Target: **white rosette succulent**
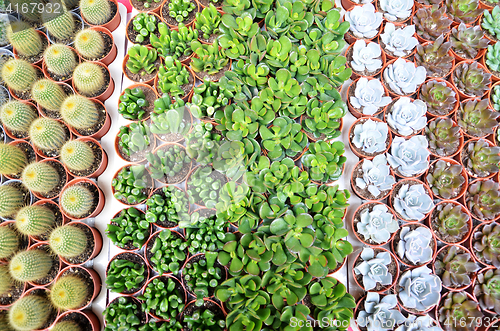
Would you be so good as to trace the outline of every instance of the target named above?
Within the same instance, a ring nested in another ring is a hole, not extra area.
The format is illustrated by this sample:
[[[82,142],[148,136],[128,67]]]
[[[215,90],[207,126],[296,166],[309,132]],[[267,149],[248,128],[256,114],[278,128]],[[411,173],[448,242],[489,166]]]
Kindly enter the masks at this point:
[[[392,23],[388,23],[385,25],[384,32],[380,36],[381,39],[385,46],[385,49],[390,52],[395,56],[399,57],[403,57],[411,53],[418,43],[418,40],[414,37],[415,31],[415,25],[407,26],[403,28],[396,29],[396,26]]]
[[[345,20],[350,23],[350,30],[353,35],[357,38],[362,39],[369,39],[373,38],[378,34],[378,30],[382,22],[383,18],[382,13],[375,12],[375,7],[371,2],[362,6],[356,6],[351,10],[346,12],[345,16]]]
[[[404,323],[403,323],[394,331],[444,331],[441,327],[434,325],[436,324],[429,315],[419,316],[418,317],[414,315],[410,314]]]
[[[371,79],[369,80],[364,77],[360,77],[356,84],[356,87],[354,92],[354,96],[351,96],[349,100],[352,106],[357,109],[361,109],[361,112],[365,115],[373,115],[378,112],[380,108],[387,106],[391,102],[391,98],[389,96],[385,96],[385,91],[379,79]]]
[[[355,179],[355,185],[361,189],[366,189],[373,195],[375,199],[379,197],[382,192],[392,189],[392,188],[395,183],[395,178],[390,173],[390,168],[387,163],[385,155],[381,154],[376,156],[371,160],[365,159],[362,164],[362,168],[363,174],[361,178],[359,177]]]
[[[372,42],[368,42],[368,43],[364,40],[357,40],[354,44],[352,50],[352,60],[350,63],[351,68],[356,71],[361,72],[367,71],[371,73],[375,72],[381,68],[383,64],[382,59],[382,51],[380,46],[376,43]]]
[[[365,241],[371,240],[377,244],[382,244],[387,242],[391,237],[391,235],[399,230],[399,225],[393,214],[388,209],[386,205],[378,204],[373,207],[371,212],[368,207],[359,214],[360,220],[357,224],[357,231],[364,237]]]
[[[380,252],[375,255],[375,251],[371,248],[364,248],[359,257],[364,261],[354,268],[355,275],[362,275],[363,284],[366,291],[376,288],[377,283],[385,286],[391,284],[393,280],[392,274],[389,272],[388,265],[392,262],[392,258],[389,252],[385,251]]]
[[[375,292],[368,292],[364,304],[365,309],[360,311],[356,320],[358,326],[365,328],[369,331],[384,331],[393,330],[398,325],[404,322],[405,318],[397,308],[397,298],[395,294],[386,295],[381,298],[379,294]]]
[[[383,152],[386,148],[386,142],[388,135],[388,127],[386,123],[380,122],[369,119],[362,123],[357,123],[353,130],[354,136],[352,139],[352,143],[361,150],[366,153],[379,153]]]
[[[434,206],[434,202],[427,192],[422,184],[408,185],[410,184],[403,184],[399,189],[394,199],[393,205],[396,212],[404,218],[404,219],[409,221],[420,220],[424,218],[426,214],[430,212]]]
[[[426,116],[427,106],[422,100],[413,100],[407,97],[401,97],[387,110],[386,121],[397,133],[403,136],[409,136],[421,130],[426,126],[427,120]]]
[[[426,79],[426,70],[423,66],[416,67],[414,63],[406,60],[402,58],[398,58],[396,61],[388,65],[384,71],[383,75],[385,82],[393,92],[399,95],[406,95],[415,93],[418,88]]]
[[[406,258],[414,265],[422,265],[431,261],[433,257],[433,248],[431,247],[432,237],[431,231],[427,227],[420,226],[413,230],[412,230],[408,226],[401,228],[400,235],[400,240],[397,245],[397,254],[401,259]]]
[[[399,291],[398,296],[404,307],[408,309],[413,309],[422,312],[426,311],[437,305],[440,299],[440,293],[442,289],[442,283],[439,277],[432,273],[432,270],[425,266],[424,266],[408,270],[402,274],[399,280]]]
[[[380,9],[384,10],[384,16],[387,20],[391,21],[395,21],[407,19],[411,15],[414,2],[413,0],[379,0]]]
[[[430,153],[428,150],[428,141],[423,135],[417,135],[407,139],[400,137],[395,137],[392,142],[391,153],[387,153],[387,159],[393,170],[398,171],[402,176],[411,177],[424,173],[429,168],[429,157]]]

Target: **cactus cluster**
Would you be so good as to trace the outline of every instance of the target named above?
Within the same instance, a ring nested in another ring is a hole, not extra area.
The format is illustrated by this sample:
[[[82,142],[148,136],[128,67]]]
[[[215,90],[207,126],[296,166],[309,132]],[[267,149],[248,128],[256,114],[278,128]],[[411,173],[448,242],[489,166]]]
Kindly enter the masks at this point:
[[[76,50],[83,58],[88,59],[97,59],[103,54],[105,47],[103,38],[99,32],[95,30],[89,29],[84,29],[79,32],[75,37],[74,46]]]
[[[102,67],[95,63],[87,62],[83,62],[76,67],[73,74],[73,82],[76,89],[82,94],[90,97],[95,95],[105,84],[105,80],[104,73]]]
[[[31,249],[33,250],[22,251],[13,256],[9,264],[10,275],[16,280],[21,282],[34,281],[46,277],[49,273],[53,264],[53,260],[47,252],[39,249]]]
[[[78,140],[73,140],[65,143],[61,149],[60,157],[63,164],[69,169],[77,171],[83,171],[91,168],[95,160],[94,154],[91,147],[86,142]]]
[[[19,101],[10,101],[3,105],[0,110],[0,120],[4,127],[13,132],[27,134],[28,131],[32,122],[38,117],[36,111],[33,107],[26,103]]]
[[[14,186],[10,185],[2,185],[0,188],[0,217],[9,217],[13,216],[24,203],[23,192],[18,188]]]
[[[5,259],[9,257],[15,253],[19,248],[20,244],[19,237],[15,230],[8,226],[0,226],[0,259]]]
[[[0,174],[5,175],[12,175],[19,174],[27,164],[27,158],[25,154],[22,149],[15,145],[0,143]]]
[[[69,47],[65,45],[59,44],[54,44],[47,48],[44,54],[44,61],[48,72],[61,76],[67,76],[72,74],[77,65],[77,63],[74,51]]]
[[[24,91],[29,91],[35,82],[37,78],[37,73],[35,69],[31,64],[24,60],[20,59],[11,59],[6,62],[3,66],[1,72],[2,78],[8,87],[15,91],[21,92]]]
[[[81,96],[77,95],[72,95],[65,99],[61,107],[60,111],[62,119],[69,125],[74,128],[79,129],[87,129],[97,124],[99,117],[99,112],[96,105],[93,101]]]
[[[75,20],[73,15],[71,12],[67,11],[63,13],[49,12],[47,11],[42,13],[42,19],[47,30],[50,34],[52,36],[59,40],[65,40],[69,39],[74,36],[75,24]]]
[[[59,150],[62,146],[66,140],[67,136],[66,132],[62,124],[55,120],[47,118],[39,118],[32,122],[29,132],[29,135],[33,144],[38,148],[44,150]]]
[[[49,239],[49,245],[54,253],[65,258],[71,258],[76,257],[82,254],[85,250],[88,244],[87,239],[85,232],[81,229],[77,227],[70,224],[58,227],[51,232]]]
[[[42,40],[39,33],[33,28],[26,23],[21,21],[16,21],[7,26],[7,37],[9,41],[18,54],[28,57],[38,55],[42,51],[43,45]]]
[[[48,299],[39,295],[28,295],[16,301],[10,309],[9,312],[9,321],[11,326],[18,331],[27,331],[41,329],[48,321],[53,310]]]
[[[36,162],[30,164],[26,166],[22,173],[22,182],[30,191],[44,194],[52,191],[58,184],[60,180],[60,177],[56,169],[47,162]]]
[[[49,232],[55,224],[56,218],[53,212],[48,208],[44,206],[40,205],[32,205],[23,207],[17,214],[15,220],[15,224],[18,230],[21,234],[33,236],[39,236]]]
[[[85,280],[78,276],[69,274],[70,275],[65,275],[58,279],[52,286],[50,293],[50,300],[55,307],[62,310],[76,309],[83,306],[88,296],[89,287],[86,283]]]
[[[48,79],[42,79],[33,84],[31,92],[33,99],[42,107],[52,111],[59,112],[61,106],[63,102],[66,97],[66,94],[61,86],[54,82]]]
[[[101,25],[108,22],[111,18],[111,13],[112,15],[110,1],[106,0],[80,0],[80,7],[81,13],[84,19],[89,23],[93,25]]]
[[[60,201],[60,205],[63,211],[69,215],[76,218],[80,218],[84,216],[89,212],[90,212],[93,205],[94,198],[92,192],[86,187],[82,185],[74,185],[69,187],[61,193]]]

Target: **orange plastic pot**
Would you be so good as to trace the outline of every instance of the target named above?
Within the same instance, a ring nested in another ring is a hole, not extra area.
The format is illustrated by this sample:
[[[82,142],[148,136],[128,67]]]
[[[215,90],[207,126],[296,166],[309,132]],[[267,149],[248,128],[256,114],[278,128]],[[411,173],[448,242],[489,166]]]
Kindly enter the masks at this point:
[[[92,269],[86,268],[79,266],[68,266],[61,270],[57,276],[55,282],[66,274],[85,273],[91,278],[93,285],[93,290],[91,298],[87,304],[79,308],[73,309],[68,310],[70,311],[78,311],[83,310],[90,307],[93,301],[99,294],[101,290],[101,279],[98,273]]]
[[[70,311],[64,312],[60,315],[58,317],[54,325],[62,321],[71,320],[75,320],[77,321],[83,319],[84,323],[85,330],[92,331],[97,331],[101,330],[101,324],[98,317],[89,309],[86,309],[81,311]]]

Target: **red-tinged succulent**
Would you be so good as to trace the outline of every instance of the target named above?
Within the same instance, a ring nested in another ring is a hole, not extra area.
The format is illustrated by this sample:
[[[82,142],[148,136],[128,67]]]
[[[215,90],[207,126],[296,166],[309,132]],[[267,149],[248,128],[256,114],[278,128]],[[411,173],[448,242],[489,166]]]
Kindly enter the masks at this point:
[[[455,198],[459,195],[466,180],[462,174],[462,166],[459,164],[452,164],[443,160],[438,160],[431,168],[426,178],[429,185],[433,193],[444,199],[451,199]]]
[[[425,102],[427,106],[427,112],[439,116],[443,116],[448,114],[452,112],[458,102],[457,97],[455,91],[444,82],[435,80],[430,80],[422,85],[420,90],[419,99]]]
[[[438,313],[440,324],[444,331],[468,331],[476,329],[484,315],[479,309],[478,303],[468,297],[467,293],[463,292],[451,292],[442,298],[443,303],[439,308]],[[455,323],[454,321],[469,321],[461,324],[459,322]]]
[[[436,206],[437,217],[431,218],[431,222],[437,225],[437,236],[441,238],[446,238],[446,242],[455,243],[461,241],[468,232],[469,230],[469,222],[470,216],[462,210],[463,206],[459,204],[455,205],[452,203],[441,203]]]
[[[481,97],[490,89],[491,79],[491,74],[486,72],[483,68],[479,67],[479,63],[475,61],[471,63],[463,62],[456,66],[453,72],[453,81],[458,90],[467,95],[473,97]]]
[[[449,55],[448,53],[451,48],[451,42],[444,42],[444,35],[441,35],[433,42],[425,46],[417,45],[417,51],[415,55],[415,61],[416,65],[425,67],[427,72],[427,76],[434,77],[444,77],[451,71],[453,64],[453,56]]]
[[[467,170],[474,174],[475,176],[484,178],[493,173],[497,173],[499,171],[500,159],[500,147],[491,146],[486,140],[482,139],[476,141],[470,141],[467,145],[463,152],[462,161]]]
[[[496,223],[491,223],[485,225],[478,231],[473,234],[473,248],[476,255],[479,260],[485,264],[492,265],[497,268],[500,268],[500,225]],[[500,304],[498,307],[500,308]]]
[[[480,50],[487,48],[489,41],[487,38],[484,38],[484,33],[479,26],[475,26],[467,27],[463,22],[457,27],[453,28],[451,32],[450,39],[454,52],[461,56],[461,57],[471,59],[475,58]]]
[[[448,118],[442,118],[431,121],[425,129],[425,133],[429,143],[429,148],[433,153],[443,157],[450,156],[456,152],[460,145],[460,127],[455,125],[452,119]]]
[[[492,180],[479,180],[469,186],[468,195],[466,192],[466,205],[470,212],[479,219],[485,221],[493,220],[500,215],[500,192],[498,183],[497,183]]]
[[[473,22],[482,14],[483,10],[479,8],[479,0],[446,0],[445,5],[447,9],[447,13],[455,22],[464,23],[468,24]]]
[[[442,280],[444,286],[454,288],[459,288],[471,284],[471,275],[478,271],[480,267],[477,263],[475,263],[470,253],[460,248],[460,246],[452,245],[440,252],[436,257],[434,264],[435,272]]]
[[[429,40],[435,40],[441,35],[445,35],[450,32],[452,20],[445,15],[446,9],[443,5],[440,9],[438,5],[434,5],[431,7],[425,8],[421,8],[417,10],[413,18],[413,22],[416,26],[417,34],[424,39]]]
[[[497,119],[500,115],[500,113],[493,110],[488,107],[489,103],[488,99],[479,100],[475,99],[464,103],[460,103],[460,107],[457,112],[457,120],[458,124],[466,134],[475,137],[485,137],[485,136],[493,133],[494,129],[498,124]]]
[[[474,294],[478,300],[481,307],[483,309],[495,312],[496,314],[500,314],[500,269],[490,269],[481,273],[477,277],[476,284],[474,288]]]

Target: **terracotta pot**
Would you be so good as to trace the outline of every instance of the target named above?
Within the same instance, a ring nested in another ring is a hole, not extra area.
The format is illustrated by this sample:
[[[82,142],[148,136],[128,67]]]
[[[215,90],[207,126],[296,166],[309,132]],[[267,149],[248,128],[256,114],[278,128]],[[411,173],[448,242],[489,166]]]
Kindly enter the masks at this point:
[[[74,316],[81,316],[79,317],[75,317],[75,320],[79,320],[82,319],[86,320],[90,329],[86,329],[86,330],[91,331],[97,331],[101,330],[101,324],[99,320],[95,314],[90,310],[86,309],[87,310],[79,311],[67,311],[58,316],[57,320],[56,320],[54,325],[58,323],[59,322],[67,320],[72,320],[73,315]]]
[[[14,140],[27,140],[31,137],[29,137],[29,133],[26,133],[24,136],[16,137],[4,124],[3,129],[4,133],[10,138]],[[35,111],[37,112],[38,111],[37,106],[30,102],[17,99],[16,100],[28,105]]]
[[[491,88],[488,92],[487,97],[489,101],[489,105],[491,109],[494,109],[494,107],[492,99],[492,91],[496,90],[494,89],[496,88],[500,89],[500,82],[497,82],[493,84]]]
[[[222,1],[217,1],[221,3],[218,5],[214,4],[214,5],[218,11],[222,14],[224,14],[223,10],[222,12],[223,4],[222,6]],[[196,0],[198,3],[200,7],[200,11],[202,11],[202,9],[209,7],[209,6],[210,5],[206,6],[199,0]],[[211,4],[208,0],[207,2],[210,4]]]
[[[425,183],[428,187],[432,187],[431,186],[428,182],[427,177],[431,168],[440,160],[444,161],[453,165],[461,165],[462,167],[461,175],[465,180],[464,184],[463,184],[461,189],[459,195],[453,198],[448,199],[451,200],[457,200],[461,198],[465,193],[467,189],[468,185],[468,180],[467,173],[464,167],[457,161],[453,159],[449,158],[441,158],[434,160],[431,164],[429,168],[425,173],[424,178]],[[434,199],[447,200],[435,193],[431,190],[433,195]]]
[[[447,114],[441,115],[437,115],[433,114],[428,111],[427,110],[426,114],[429,119],[436,117],[444,116],[442,117],[449,117],[453,115],[451,114],[455,114],[458,109],[460,104],[460,100],[458,91],[455,86],[448,81],[441,78],[433,78],[426,80],[422,86],[418,89],[417,95],[417,99],[424,101],[421,97],[421,88],[426,84],[432,81],[436,81],[439,82],[444,83],[455,92],[456,103],[454,109],[450,112]]]
[[[142,83],[136,83],[126,87],[126,89],[130,89],[139,88],[142,92],[146,94],[147,91],[153,92],[155,97],[155,100],[158,95],[156,90],[151,85],[146,82]],[[154,111],[154,104],[149,104],[151,105],[147,107],[151,110],[145,112],[146,113],[145,117],[140,120],[139,119],[133,120],[129,120],[135,122],[148,120],[150,118],[150,114]],[[121,103],[120,99],[125,93],[125,88],[121,93],[118,99],[118,107]],[[155,76],[156,77],[150,80],[152,81],[158,76]]]
[[[75,264],[70,262],[65,258],[61,256],[60,257],[60,258],[63,262],[69,266],[80,266],[85,264],[95,258],[101,252],[103,243],[103,239],[101,233],[96,228],[89,225],[85,223],[76,221],[72,221],[72,222],[68,224],[74,225],[78,225],[86,227],[92,234],[93,239],[94,243],[94,247],[90,256],[84,261],[80,263]]]
[[[105,34],[108,35],[111,39],[112,46],[108,53],[104,55],[101,59],[95,60],[95,62],[99,62],[105,65],[109,66],[115,59],[117,55],[117,49],[112,33],[106,28],[102,26],[92,26],[88,28]]]
[[[113,243],[116,246],[120,249],[126,252],[134,252],[141,249],[145,246],[148,241],[147,239],[142,245],[140,248],[139,248],[132,246],[132,248],[121,247]],[[116,224],[114,220],[118,217],[119,217],[122,212],[122,211],[127,210],[131,208],[133,208],[142,214],[146,213],[142,210],[136,207],[128,207],[123,209],[116,213],[110,221],[110,223],[112,222]],[[148,239],[150,238],[153,231],[152,226],[153,225],[149,224],[148,235]]]
[[[490,141],[488,139],[484,139],[474,138],[475,139],[470,139],[464,146],[461,150],[459,156],[460,163],[465,170],[468,175],[474,179],[485,179],[483,180],[489,179],[493,177],[497,174],[496,172],[489,175],[485,177],[480,177],[467,168],[465,164],[463,163],[463,159],[468,148],[468,144],[475,143],[476,143],[480,140],[483,140],[488,143],[489,147],[494,147],[494,144]]]
[[[25,297],[31,295],[38,295],[45,298],[50,301],[48,297],[48,295],[46,287],[38,286],[34,286],[26,291],[23,295],[22,297]],[[33,330],[31,331],[45,331],[51,329],[59,315],[59,311],[56,311],[56,309],[51,307],[52,312],[47,322],[44,326],[46,325],[48,326],[43,329],[39,329]]]
[[[383,108],[372,115],[366,115],[360,112],[355,108],[351,105],[349,95],[351,87],[355,90],[355,86],[359,80],[359,78],[349,84],[346,94],[347,96],[347,102],[348,108],[350,112],[353,116],[357,118],[371,116],[376,117],[380,114],[384,112],[386,110],[387,106],[383,107]],[[385,93],[383,96],[387,96],[389,95],[385,85],[382,85],[384,89]],[[369,80],[372,80],[376,78],[370,77],[365,77]]]
[[[396,265],[396,275],[394,276],[391,284],[386,286],[382,289],[378,291],[371,289],[370,292],[383,293],[389,290],[395,285],[400,273],[399,267],[397,263],[398,261],[396,258],[395,254],[394,254],[386,249],[381,247],[375,247],[374,249],[376,254],[380,252],[386,252],[390,254],[393,261]],[[354,259],[354,263],[352,267],[352,275],[355,282],[360,288],[366,291],[365,287],[361,285],[358,281],[356,277],[355,269],[358,258],[362,261],[363,261],[360,256],[362,252],[359,252]]]
[[[102,174],[105,170],[107,167],[108,163],[108,159],[107,154],[98,141],[92,138],[88,137],[83,137],[76,139],[76,140],[84,142],[90,142],[96,145],[100,149],[102,156],[101,162],[100,163],[97,169],[92,173],[86,176],[82,176],[82,178],[96,178]],[[65,165],[64,166],[67,172],[68,173],[75,177],[80,177]]]
[[[146,201],[151,192],[154,187],[154,182],[148,169],[146,167],[144,175],[149,177],[149,180],[145,181],[151,185],[151,187],[145,189],[148,190],[145,192],[146,198],[143,200],[135,204],[129,204],[120,200],[116,200],[127,206],[135,206],[141,204],[145,201]],[[113,179],[117,178],[117,177],[121,170],[125,168],[128,168],[132,165],[127,165],[123,166],[119,169],[118,170],[113,177]],[[113,196],[114,196],[115,192],[116,192],[114,187],[113,186],[111,187]]]
[[[354,182],[353,180],[354,176],[354,173],[358,167],[361,167],[365,159],[361,159],[361,160],[357,162],[353,169],[351,173],[350,180],[351,187],[353,192],[359,197],[363,200],[372,201],[380,201],[386,199],[389,195],[391,193],[392,189],[390,190],[384,195],[376,199],[371,199],[365,196],[363,196],[362,192],[361,194],[357,186]],[[391,168],[389,168],[390,172],[390,177],[391,175],[394,179],[394,174]]]
[[[341,0],[341,6],[347,11],[351,9],[351,8],[355,6],[360,6],[364,4],[357,3],[350,0]],[[373,2],[374,1],[370,2],[373,3]]]
[[[108,263],[106,269],[106,278],[108,277],[108,273],[109,271],[110,265],[113,260],[120,259],[131,261],[129,257],[131,255],[132,255],[138,258],[143,264],[145,268],[145,277],[144,284],[139,288],[129,293],[125,293],[128,291],[120,292],[119,294],[123,296],[128,296],[132,297],[142,291],[148,282],[150,275],[150,270],[148,266],[146,261],[143,256],[134,252],[126,252],[122,253],[119,253],[114,256]]]
[[[65,273],[73,274],[76,272],[82,273],[86,273],[91,279],[94,287],[91,299],[89,301],[85,306],[75,309],[71,309],[68,311],[78,311],[83,310],[90,307],[90,306],[94,300],[99,294],[101,290],[101,279],[98,273],[92,269],[85,268],[80,266],[68,266],[61,270],[57,276],[55,281],[59,280]]]
[[[141,308],[141,301],[140,301],[136,298],[131,296],[127,296],[123,298],[129,302],[133,303],[136,305],[138,312],[140,315],[138,316],[142,325],[146,324],[148,320],[148,316]],[[106,307],[107,310],[112,304],[113,304],[121,298],[122,298],[122,296],[118,296],[109,303]],[[106,326],[106,315],[104,315],[104,326]]]
[[[48,70],[46,66],[45,60],[43,60],[42,63],[42,71],[45,77],[46,78],[50,80],[58,83],[62,83],[71,84],[72,76],[72,75],[66,79],[61,81],[53,79],[53,78],[51,74]],[[78,58],[77,64],[81,63],[81,59],[80,57],[74,48],[67,45],[65,45],[73,51]]]
[[[142,163],[147,160],[146,159],[146,153],[144,153],[144,158],[133,161],[126,159],[120,151],[119,144],[120,139],[118,135],[118,133],[115,137],[114,146],[116,155],[121,159],[126,162],[138,164],[138,163]],[[146,151],[153,151],[153,150],[156,146],[156,140],[154,135],[153,133],[150,137],[151,143]],[[130,127],[129,123],[126,127]]]
[[[186,191],[182,188],[178,186],[174,186],[173,184],[167,184],[166,186],[162,186],[155,189],[151,192],[148,198],[148,200],[152,198],[154,195],[158,194],[162,196],[165,200],[165,196],[163,190],[163,189],[167,187],[172,187],[183,192],[186,197],[186,199],[190,199],[189,198]],[[177,228],[178,224],[173,225],[175,226],[170,227],[162,226],[158,221],[154,223],[158,228],[163,229],[167,229],[172,230]],[[191,212],[192,213],[190,204],[189,204],[188,208],[188,212],[191,216]],[[149,210],[150,206],[146,205],[146,214],[148,210]]]
[[[440,253],[442,253],[445,249],[449,249],[451,246],[455,246],[462,250],[470,255],[472,261],[475,262],[473,256],[469,250],[465,247],[464,246],[455,244],[456,245],[448,245],[441,247],[437,253],[435,255],[432,265],[432,270],[434,274],[436,274],[435,265]],[[472,286],[473,289],[477,273],[475,272],[471,277],[471,282],[468,284],[464,286],[456,288],[448,287],[443,284],[443,288],[448,290],[451,292],[464,292],[468,294],[469,295],[465,290],[470,287]]]
[[[430,212],[425,215],[422,219],[418,220],[407,220],[402,217],[394,208],[393,203],[394,197],[398,194],[399,190],[397,192],[398,185],[402,185],[406,184],[415,185],[422,184],[428,195],[432,198],[432,192],[428,186],[426,184],[419,180],[415,178],[404,178],[397,182],[397,183],[390,195],[388,199],[388,204],[394,211],[396,216],[400,219],[407,223],[417,223],[422,221],[428,216]]]
[[[101,67],[107,72],[110,78],[109,79],[109,83],[107,87],[104,92],[103,92],[99,95],[90,97],[86,95],[80,93],[76,87],[74,81],[72,81],[72,85],[74,90],[77,94],[90,99],[95,99],[104,102],[113,94],[115,87],[115,85],[113,77],[112,77],[108,67],[101,62],[92,62]]]
[[[379,46],[381,50],[381,56],[380,60],[382,61],[382,66],[374,72],[367,75],[366,76],[361,74],[357,72],[349,65],[349,61],[347,62],[346,63],[346,67],[352,69],[352,74],[350,79],[355,80],[361,77],[374,77],[380,74],[380,73],[384,67],[386,62],[386,55],[384,50]],[[353,45],[352,43],[347,49],[345,54],[346,58],[352,56],[354,43]],[[365,41],[367,46],[370,43],[375,43],[375,42],[368,40],[370,41]]]
[[[51,252],[49,245],[45,243],[35,243],[26,250],[34,250],[38,249],[46,251],[58,264],[58,265],[57,273],[58,275],[63,267],[63,263],[61,259],[60,259],[56,256],[52,254],[50,254]],[[40,287],[42,286],[46,288],[54,282],[57,276],[57,275],[54,278],[46,283],[38,283],[35,281],[28,281],[27,283],[32,286],[35,287]]]
[[[491,5],[487,2],[483,1],[480,0],[479,3],[479,8],[489,10],[491,10],[495,7]],[[482,19],[482,16],[481,17]]]
[[[121,18],[119,10],[118,2],[115,0],[108,0],[111,2],[115,4],[116,8],[117,8],[116,13],[107,23],[98,25],[91,24],[87,21],[83,15],[82,16],[83,21],[88,25],[93,27],[98,26],[105,28],[112,32],[118,27],[121,21]]]
[[[453,48],[450,49],[451,54],[455,57],[455,62],[457,63],[463,61],[470,60],[479,61],[477,60],[484,56],[486,50],[484,49],[479,50],[476,56],[472,59],[470,59],[463,57],[455,52]]]
[[[465,242],[470,235],[472,230],[473,225],[471,216],[468,210],[460,203],[454,200],[441,200],[440,202],[436,204],[430,213],[426,223],[437,240],[444,243],[446,245],[461,244]],[[447,242],[440,237],[438,232],[433,229],[432,224],[432,216],[436,208],[440,205],[444,205],[445,204],[452,204],[456,206],[459,205],[461,206],[461,210],[468,215],[469,215],[468,225],[469,229],[466,235],[459,241],[454,243],[448,242]]]
[[[196,83],[196,78],[200,79],[194,73],[189,65],[183,64],[181,64],[185,67],[186,67],[190,75],[193,79],[193,84],[191,88],[190,92],[187,93],[181,98],[185,103],[190,102],[192,96],[194,92],[194,88]],[[156,75],[154,79],[153,85],[156,93],[159,97],[166,94],[171,95],[168,93],[163,93],[159,88],[158,83],[159,79],[159,75]]]
[[[163,231],[168,231],[166,230],[158,230],[152,234],[146,242],[144,246],[144,253],[146,261],[147,264],[149,268],[155,272],[157,272],[156,271],[153,264],[151,260],[151,254],[149,250],[149,248],[153,246],[154,242],[159,234],[159,233]],[[185,241],[185,239],[183,235],[177,231],[173,230],[170,230],[171,232],[181,238]],[[186,248],[185,252],[187,261],[189,258],[189,252]],[[150,279],[148,283],[152,281],[152,280],[157,277],[154,277]],[[179,265],[184,265],[184,262],[179,262]],[[171,276],[171,273],[166,274]],[[147,284],[144,288],[144,291],[147,286]]]
[[[32,144],[28,141],[24,140],[14,140],[8,143],[9,145],[16,146],[20,144],[28,144],[27,148],[31,150],[33,154],[34,158],[27,159],[28,163],[28,164],[32,162],[40,161],[40,157],[36,154]],[[21,173],[17,174],[13,174],[9,175],[5,174],[3,176],[8,179],[20,179],[21,177]]]
[[[358,39],[362,39],[355,37],[349,30],[345,33],[344,38],[348,44],[354,44]],[[384,22],[383,20],[381,24],[378,28],[378,33],[374,36],[371,38],[361,38],[364,39],[365,41],[368,40],[373,40],[377,38],[384,29]],[[350,8],[345,10],[348,12],[353,11],[351,10],[357,6],[353,6]],[[341,17],[345,17],[345,15]]]
[[[474,243],[481,240],[475,240],[474,235],[475,233],[480,232],[481,232],[483,227],[488,224],[489,225],[493,223],[482,223],[477,225],[476,225],[473,230],[471,228],[470,236],[468,237],[467,244],[471,254],[474,260],[475,261],[488,268],[496,268],[494,265],[490,264],[479,258],[474,247]]]
[[[351,138],[350,138],[354,128],[357,124],[361,122],[363,123],[367,121],[368,120],[372,120],[378,122],[384,123],[383,121],[377,118],[373,117],[363,117],[359,118],[353,123],[349,129],[349,146],[351,150],[354,154],[360,158],[365,158],[370,160],[374,158],[376,155],[385,154],[389,149],[392,143],[392,135],[389,129],[388,133],[387,146],[385,150],[381,152],[371,156],[367,156],[363,154],[356,149],[352,143]]]
[[[145,12],[149,15],[155,16],[157,20],[157,24],[158,23],[164,22],[163,21],[158,14],[161,7],[161,2],[157,9],[151,11],[151,9]],[[128,32],[130,27],[137,15],[135,15],[127,22],[126,27],[126,37],[129,43],[134,44],[136,44],[135,40],[131,40]],[[138,44],[147,46],[151,46],[151,43],[146,44],[142,43],[136,43]],[[141,13],[143,11],[137,10]],[[133,30],[133,27],[130,29]],[[133,3],[131,0],[131,4]],[[155,3],[151,3],[149,4],[153,4]]]
[[[388,61],[384,66],[382,70],[381,77],[380,79],[384,87],[393,99],[402,96],[404,96],[412,98],[417,92],[420,88],[422,84],[418,86],[417,87],[416,92],[405,95],[401,95],[394,92],[388,87],[383,77],[385,71],[388,66],[393,64],[397,59],[393,59],[393,60]],[[409,62],[415,65],[415,63],[407,59],[403,59],[407,62]]]
[[[82,183],[86,183],[93,186],[97,191],[97,195],[98,203],[93,212],[88,216],[80,218],[74,217],[69,215],[65,212],[63,208],[61,208],[61,211],[65,216],[73,221],[79,221],[88,218],[93,218],[100,214],[104,206],[105,202],[105,197],[102,191],[97,184],[93,181],[87,178],[75,178],[66,184],[61,193],[65,191],[69,187],[78,184]]]
[[[494,84],[495,83],[500,81],[500,73],[492,71],[488,68],[488,66],[485,61],[486,55],[487,52],[485,52],[484,56],[481,56],[479,60],[480,64],[484,67],[486,72],[490,74],[491,74],[491,80]],[[490,90],[487,92],[490,93]]]
[[[452,84],[456,87],[460,97],[462,100],[470,98],[481,98],[486,95],[487,91],[486,91],[481,95],[480,96],[468,95],[458,89],[458,88],[454,81],[454,73],[457,67],[463,63],[471,64],[477,61],[467,60],[463,61],[456,64],[455,65],[449,78]],[[488,72],[485,66],[484,66],[480,63],[478,63],[478,68],[482,69],[486,72]],[[491,80],[490,78],[490,82],[488,85],[489,89],[491,89]]]
[[[122,65],[122,71],[125,76],[131,81],[137,84],[142,84],[146,85],[153,86],[153,82],[154,82],[158,75],[158,67],[156,70],[155,74],[152,78],[142,81],[137,81],[131,78],[127,73],[127,69],[126,65],[129,59],[129,54],[126,54],[123,60]],[[146,47],[150,50],[153,49],[150,45]],[[158,55],[158,59],[160,59],[159,57]]]
[[[168,277],[169,278],[173,279],[183,290],[184,298],[183,302],[185,306],[186,303],[188,298],[188,296],[187,292],[181,281],[174,276],[175,275],[168,273],[170,274],[158,275],[150,279],[143,289],[143,294],[145,293],[148,285],[154,280],[161,277],[161,281],[164,282],[168,281]],[[164,320],[151,311],[151,312],[148,313],[148,315],[155,319],[162,321]],[[182,313],[182,312],[178,315],[179,318]]]
[[[390,239],[383,243],[379,244],[372,244],[365,240],[364,240],[363,236],[358,233],[355,222],[356,221],[355,216],[362,211],[368,208],[370,204],[382,205],[387,207],[388,211],[388,212],[392,214],[395,220],[397,220],[397,218],[394,212],[390,207],[383,203],[376,201],[369,201],[359,206],[354,212],[351,224],[352,229],[357,239],[365,245],[373,248],[377,248],[383,246],[392,241],[396,233],[393,233],[390,238]]]
[[[76,136],[83,138],[90,138],[99,139],[103,137],[109,130],[111,126],[111,119],[109,115],[108,111],[104,103],[97,99],[88,99],[90,100],[97,104],[99,110],[100,109],[104,109],[105,114],[105,118],[104,122],[101,127],[95,133],[88,135],[82,134],[82,133],[78,131],[78,129],[68,126],[69,130]]]
[[[64,187],[67,183],[72,177],[66,170],[63,164],[59,160],[52,158],[48,158],[41,160],[40,163],[46,163],[50,162],[52,163],[56,163],[64,173],[62,178],[60,178],[60,184]],[[40,199],[55,199],[59,197],[62,190],[58,191],[60,192],[52,192],[53,194],[48,195],[44,195],[39,192],[32,191],[31,193],[37,198]]]
[[[157,14],[161,15],[161,19],[165,22],[170,29],[174,29],[178,28],[178,24],[176,21],[176,24],[172,24],[168,23],[168,20],[164,17],[163,12],[165,6],[169,6],[170,0],[166,0],[162,2],[159,12]],[[198,2],[194,0],[190,0],[197,6],[195,6],[194,13],[201,12],[200,7]],[[187,21],[181,22],[187,27],[189,27],[193,25],[195,20],[195,16],[191,21]]]
[[[46,34],[39,30],[37,30],[37,32],[40,36],[42,40],[42,45],[44,40],[47,42],[46,49],[50,44],[49,42]],[[36,66],[40,66],[42,64],[43,56],[40,59],[33,63],[32,64]],[[14,56],[16,59],[21,58],[18,54],[16,49],[14,47],[12,53],[13,51]],[[41,52],[43,53],[45,50],[45,49]]]

